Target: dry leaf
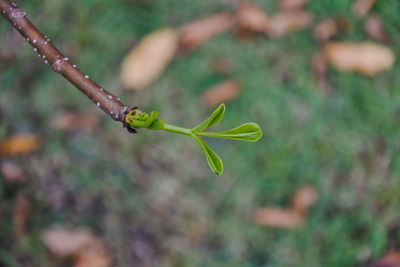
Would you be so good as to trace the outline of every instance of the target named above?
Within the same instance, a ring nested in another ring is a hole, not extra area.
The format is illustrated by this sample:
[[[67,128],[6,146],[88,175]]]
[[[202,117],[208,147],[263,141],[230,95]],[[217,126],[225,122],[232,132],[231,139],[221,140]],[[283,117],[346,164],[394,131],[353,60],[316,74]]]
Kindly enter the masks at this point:
[[[70,229],[60,226],[54,227],[47,230],[42,233],[42,239],[47,248],[56,256],[60,257],[73,256],[75,259],[74,267],[103,267],[110,266],[111,260],[109,255],[104,246],[103,242],[90,231],[86,229]]]
[[[383,258],[376,261],[371,264],[372,267],[400,267],[400,253],[397,251],[391,251],[387,253]]]
[[[351,21],[346,17],[344,16],[339,16],[335,18],[335,22],[338,30],[339,31],[345,32],[349,30],[349,29],[352,25]]]
[[[328,87],[328,84],[326,78],[327,63],[324,54],[320,51],[319,51],[315,53],[314,54],[312,58],[312,72],[316,87],[320,88],[324,88]]]
[[[269,208],[263,208],[256,211],[253,218],[256,223],[263,226],[280,228],[285,229],[291,229],[298,228],[304,225],[304,219],[302,215],[291,209]]]
[[[139,43],[125,58],[122,63],[121,76],[122,82],[125,87],[136,90],[144,88],[159,77],[167,65],[172,59],[177,49],[179,40],[179,34],[174,30],[169,28],[165,28],[151,33],[145,37]]]
[[[307,210],[314,204],[318,197],[318,195],[315,189],[311,186],[305,186],[301,188],[295,193],[295,194],[292,199],[292,209],[302,214],[306,214]]]
[[[279,6],[283,9],[300,9],[304,7],[307,2],[307,0],[280,0]]]
[[[228,13],[218,13],[202,19],[188,23],[181,28],[181,45],[183,50],[187,50],[192,49],[199,46],[215,36],[223,33],[228,31],[233,28],[235,21],[235,17]]]
[[[353,5],[353,10],[356,15],[360,17],[362,17],[366,16],[372,7],[375,2],[375,0],[356,0],[354,4]]]
[[[20,193],[17,197],[15,206],[13,220],[14,230],[17,236],[19,237],[23,236],[23,235],[25,231],[25,226],[30,214],[30,204],[27,198],[24,194]]]
[[[39,140],[37,136],[30,134],[18,134],[13,136],[1,143],[0,144],[0,156],[13,156],[17,155],[26,154],[36,151],[39,147]]]
[[[21,167],[11,162],[5,161],[1,163],[1,172],[2,176],[6,181],[11,182],[19,182],[23,181],[25,177],[24,176],[23,169],[22,171]]]
[[[312,204],[314,204],[317,198],[317,194],[314,188],[310,186],[304,186],[298,190],[295,194],[292,199],[292,206],[290,209],[286,209],[270,207],[258,209],[254,214],[253,218],[256,223],[264,226],[271,227],[281,228],[286,229],[291,229],[298,228],[304,225],[306,218],[307,211]]]
[[[365,24],[365,30],[369,37],[370,37],[379,41],[390,43],[390,38],[383,28],[382,23],[380,17],[379,17],[375,15],[371,15],[367,20]]]
[[[203,93],[201,101],[204,106],[210,107],[215,106],[224,102],[230,101],[236,98],[239,93],[240,90],[239,85],[237,81],[231,79],[218,84],[208,89]]]
[[[326,41],[330,39],[337,33],[338,29],[335,20],[331,19],[325,19],[314,26],[313,33],[314,38],[318,40],[319,41]]]
[[[373,76],[381,71],[391,69],[395,60],[395,55],[388,47],[370,42],[357,43],[347,42],[332,42],[325,45],[324,50],[325,56],[332,65],[339,70],[344,71],[356,71],[369,76]]]
[[[72,255],[76,254],[83,249],[92,245],[93,242],[97,242],[96,237],[89,231],[85,229],[75,229],[73,230],[62,227],[55,227],[44,231],[42,235],[42,239],[47,248],[56,256],[63,257]]]
[[[267,14],[260,8],[259,7],[254,5],[247,2],[242,2],[239,7],[237,16],[238,22],[238,26],[242,29],[250,31],[259,32],[265,32],[267,26],[269,21]]]
[[[75,263],[73,266],[76,267],[105,267],[110,266],[111,261],[110,257],[107,252],[103,247],[94,247],[92,246],[85,250],[84,250],[77,255]]]
[[[51,126],[55,129],[60,130],[68,130],[73,131],[80,130],[84,130],[88,132],[93,132],[96,128],[99,122],[98,117],[92,114],[80,113],[75,113],[69,112],[71,113],[62,113],[58,114],[53,118],[51,122]]]
[[[278,13],[271,18],[270,19],[266,29],[266,33],[274,37],[281,37],[286,35],[294,31],[308,27],[312,23],[312,19],[311,15],[307,12],[303,11],[298,11],[295,10],[291,11],[286,11]]]

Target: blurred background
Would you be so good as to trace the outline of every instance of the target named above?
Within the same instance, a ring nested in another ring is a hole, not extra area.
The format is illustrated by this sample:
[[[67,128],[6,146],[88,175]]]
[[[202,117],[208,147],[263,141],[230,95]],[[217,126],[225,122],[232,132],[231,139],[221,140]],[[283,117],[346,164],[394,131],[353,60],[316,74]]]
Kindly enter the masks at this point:
[[[208,144],[224,159],[225,169],[222,177],[215,177],[195,143],[188,137],[141,129],[137,135],[130,134],[96,107],[92,102],[43,62],[32,49],[4,19],[0,20],[0,259],[1,266],[73,266],[77,267],[128,266],[400,266],[400,212],[400,120],[400,67],[394,60],[400,49],[400,2],[396,0],[308,0],[251,0],[244,2],[233,0],[83,0],[79,1],[47,0],[17,1],[17,3],[44,34],[85,73],[128,105],[136,105],[146,111],[157,110],[168,123],[190,127],[203,120],[220,103],[225,102],[227,106],[225,117],[215,130],[225,130],[244,122],[255,121],[263,128],[263,138],[256,143],[207,139]]]

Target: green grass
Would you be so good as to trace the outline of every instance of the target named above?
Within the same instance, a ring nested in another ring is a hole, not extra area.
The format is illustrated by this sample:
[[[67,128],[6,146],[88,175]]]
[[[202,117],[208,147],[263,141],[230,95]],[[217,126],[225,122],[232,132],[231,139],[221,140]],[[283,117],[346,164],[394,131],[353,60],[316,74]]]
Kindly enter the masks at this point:
[[[238,99],[227,104],[226,116],[217,130],[227,129],[242,122],[255,121],[262,127],[265,136],[256,144],[209,139],[209,143],[224,160],[225,170],[221,178],[215,178],[197,148],[189,138],[143,130],[137,135],[129,135],[100,111],[76,89],[41,62],[28,45],[24,43],[15,60],[8,65],[0,64],[0,139],[17,132],[37,133],[43,141],[42,150],[32,155],[14,159],[22,165],[28,177],[25,185],[18,187],[0,182],[0,260],[8,266],[64,266],[45,249],[39,240],[41,231],[51,225],[60,223],[72,226],[89,226],[104,239],[117,266],[282,266],[364,266],[362,255],[369,261],[382,255],[390,248],[399,248],[400,154],[399,144],[400,68],[397,63],[392,70],[371,78],[329,70],[330,93],[324,94],[314,86],[310,65],[311,56],[319,47],[308,30],[297,32],[279,40],[258,37],[248,42],[240,42],[228,34],[217,37],[193,52],[177,57],[158,81],[145,90],[137,92],[124,91],[118,79],[121,59],[142,36],[163,26],[177,26],[217,11],[233,9],[226,1],[153,0],[115,1],[94,0],[76,1],[31,1],[18,3],[35,23],[84,71],[127,103],[148,111],[157,109],[167,122],[189,127],[202,120],[211,111],[201,107],[199,99],[203,90],[225,78],[210,67],[214,58],[226,58],[233,62],[233,76],[241,83],[242,90]],[[263,228],[252,223],[251,214],[258,206],[287,206],[295,190],[305,184],[313,185],[319,193],[319,200],[311,209],[304,229],[291,231]],[[353,24],[350,30],[337,36],[336,40],[367,40],[362,22],[351,13],[351,1],[313,0],[308,8],[317,20],[336,15],[347,15]],[[72,134],[52,130],[49,122],[56,112],[67,110],[95,112],[101,119],[100,127],[93,133],[80,132]],[[372,10],[380,15],[393,40],[391,47],[397,56],[400,51],[399,18],[400,3],[396,0],[378,1]],[[34,203],[24,239],[18,239],[13,235],[12,216],[16,193],[24,190]],[[276,9],[275,1],[255,0],[271,12]],[[1,36],[12,30],[4,20],[0,22]]]

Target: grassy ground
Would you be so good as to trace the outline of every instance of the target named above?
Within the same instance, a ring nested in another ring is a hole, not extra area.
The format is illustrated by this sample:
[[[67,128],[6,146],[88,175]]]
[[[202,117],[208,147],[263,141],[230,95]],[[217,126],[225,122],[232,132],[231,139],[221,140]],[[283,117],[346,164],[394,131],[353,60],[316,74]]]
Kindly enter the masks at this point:
[[[123,90],[118,78],[121,59],[139,39],[147,33],[164,26],[177,26],[220,10],[232,9],[230,1],[146,0],[122,0],[42,1],[32,0],[19,3],[33,21],[83,70],[102,85],[121,97],[124,102],[138,105],[145,110],[158,109],[167,121],[187,127],[210,113],[198,103],[203,90],[225,78],[210,67],[215,58],[229,59],[233,66],[233,76],[241,83],[242,90],[238,99],[228,104],[226,118],[219,127],[223,129],[249,120],[258,122],[264,131],[264,137],[256,144],[209,140],[211,144],[224,160],[226,169],[222,178],[216,178],[209,170],[202,156],[190,139],[167,134],[142,131],[137,135],[129,135],[102,113],[66,81],[54,74],[35,54],[27,44],[23,44],[14,61],[0,64],[0,139],[18,132],[38,133],[42,141],[42,148],[33,155],[12,159],[22,165],[29,178],[23,186],[14,186],[0,182],[0,259],[7,266],[69,266],[52,257],[40,241],[40,232],[53,224],[90,227],[103,238],[117,266],[361,266],[392,248],[399,248],[400,216],[400,144],[399,140],[400,66],[372,78],[329,70],[330,92],[325,93],[315,87],[310,68],[310,59],[318,46],[307,29],[278,40],[258,37],[248,42],[240,42],[229,34],[219,36],[193,52],[177,57],[159,80],[146,90],[135,92]],[[266,228],[255,225],[251,220],[252,211],[263,206],[287,206],[296,189],[306,184],[314,185],[319,194],[319,199],[309,212],[307,224],[303,229],[291,231]],[[350,18],[353,25],[348,32],[337,36],[337,40],[367,40],[361,21],[351,13],[351,1],[314,0],[307,8],[317,20],[339,14]],[[57,112],[69,110],[95,113],[101,120],[99,128],[93,133],[80,132],[70,133],[52,130],[49,122]],[[392,48],[397,55],[400,51],[399,18],[400,3],[396,0],[378,1],[373,11],[381,15],[386,28],[393,40]],[[23,190],[33,202],[25,237],[19,239],[14,236],[11,218],[17,190]],[[258,0],[271,14],[276,8],[275,1]],[[3,19],[0,23],[0,38],[12,30]]]

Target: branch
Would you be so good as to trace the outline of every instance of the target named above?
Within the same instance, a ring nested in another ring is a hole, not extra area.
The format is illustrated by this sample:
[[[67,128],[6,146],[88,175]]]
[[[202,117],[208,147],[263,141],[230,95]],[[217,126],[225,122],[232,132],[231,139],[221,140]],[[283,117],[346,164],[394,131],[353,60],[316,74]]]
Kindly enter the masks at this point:
[[[113,120],[122,122],[131,131],[135,130],[126,125],[125,120],[125,116],[131,109],[122,103],[120,99],[101,87],[93,81],[86,75],[79,70],[76,65],[71,63],[68,58],[63,55],[46,36],[45,36],[27,19],[26,14],[23,10],[17,8],[16,4],[6,0],[0,0],[0,12],[3,17],[8,20],[11,25],[17,30],[34,49],[44,61],[44,63],[49,64],[54,71],[62,75],[93,101],[94,103],[109,115]]]

